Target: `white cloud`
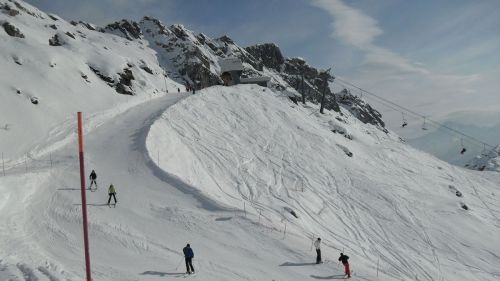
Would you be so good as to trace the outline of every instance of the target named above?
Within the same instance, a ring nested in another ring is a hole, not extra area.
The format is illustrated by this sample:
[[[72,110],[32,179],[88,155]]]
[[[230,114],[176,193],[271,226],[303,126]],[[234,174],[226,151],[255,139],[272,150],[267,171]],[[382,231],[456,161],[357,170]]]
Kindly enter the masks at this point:
[[[474,111],[491,110],[487,116],[500,115],[500,111],[492,109],[492,105],[497,105],[500,101],[500,96],[493,93],[494,89],[500,88],[500,82],[496,79],[491,79],[492,75],[477,73],[468,74],[458,73],[441,73],[431,67],[419,62],[415,62],[387,48],[382,47],[376,44],[376,39],[384,33],[377,20],[359,10],[349,6],[341,0],[313,0],[312,4],[326,11],[332,18],[332,38],[339,40],[346,45],[354,47],[361,53],[362,58],[361,63],[347,70],[347,74],[342,76],[337,68],[337,74],[372,91],[423,114],[443,121],[458,114],[450,114],[458,111],[469,112]],[[385,119],[390,123],[398,124],[402,114],[389,109]],[[471,47],[462,51],[459,55],[473,57],[484,50]],[[382,111],[387,110],[381,104],[373,104]],[[491,52],[491,46],[487,45],[484,49]]]
[[[333,31],[333,35],[346,43],[357,47],[361,49],[366,49],[371,47],[375,38],[383,33],[382,29],[379,28],[377,21],[372,18],[367,16],[361,12],[346,5],[341,0],[317,0],[312,3],[323,9],[335,18],[335,20],[332,24]]]

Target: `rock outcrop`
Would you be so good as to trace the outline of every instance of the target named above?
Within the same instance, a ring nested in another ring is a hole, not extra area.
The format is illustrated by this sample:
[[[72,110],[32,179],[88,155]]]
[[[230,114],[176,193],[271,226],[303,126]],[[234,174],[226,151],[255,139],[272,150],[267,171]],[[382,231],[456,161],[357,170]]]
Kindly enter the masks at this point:
[[[21,38],[25,38],[24,34],[17,28],[8,22],[4,22],[2,25],[5,31],[9,36]]]
[[[201,33],[196,33],[179,24],[167,26],[160,21],[150,17],[145,17],[138,22],[124,20],[111,24],[100,30],[118,35],[129,40],[145,40],[149,46],[157,52],[160,64],[166,71],[168,76],[184,84],[200,88],[221,84],[219,60],[230,57],[237,57],[242,61],[244,66],[243,77],[269,76],[271,80],[269,86],[278,90],[293,89],[307,101],[314,103],[320,103],[325,91],[325,109],[332,110],[339,112],[341,106],[351,112],[363,122],[378,126],[383,129],[385,125],[381,118],[381,114],[363,100],[353,96],[349,93],[334,94],[329,84],[336,78],[331,74],[310,65],[302,58],[286,58],[278,46],[273,43],[260,44],[243,48],[239,46],[229,37],[225,35],[219,38],[213,39]],[[294,97],[296,101],[301,97]]]

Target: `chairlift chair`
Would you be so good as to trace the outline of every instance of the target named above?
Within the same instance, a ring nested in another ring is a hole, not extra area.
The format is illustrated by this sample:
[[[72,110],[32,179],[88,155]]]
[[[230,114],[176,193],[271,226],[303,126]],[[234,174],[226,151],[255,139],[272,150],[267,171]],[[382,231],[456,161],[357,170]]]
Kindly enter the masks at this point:
[[[460,153],[463,155],[467,150],[464,145],[463,140],[463,138],[461,138],[461,145],[462,149]]]
[[[402,128],[406,127],[408,124],[405,118],[404,113],[402,113]]]
[[[426,123],[426,117],[424,117],[423,120],[422,130],[427,130]]]
[[[481,153],[482,156],[484,157],[488,156],[488,152],[486,148],[486,144],[484,142],[483,144],[483,149]]]

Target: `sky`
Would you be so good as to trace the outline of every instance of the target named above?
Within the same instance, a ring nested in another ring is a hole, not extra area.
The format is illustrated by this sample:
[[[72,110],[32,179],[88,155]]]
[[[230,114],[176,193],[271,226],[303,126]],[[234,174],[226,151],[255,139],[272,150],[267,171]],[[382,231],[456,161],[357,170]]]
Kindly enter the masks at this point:
[[[32,4],[43,10],[57,14],[68,20],[77,19],[103,25],[124,18],[138,20],[145,15],[156,17],[167,24],[180,23],[197,32],[202,32],[212,37],[218,37],[226,34],[242,46],[275,41],[287,57],[301,56],[312,65],[322,68],[332,68],[335,75],[431,118],[443,122],[450,121],[487,127],[500,123],[500,15],[500,1],[496,0],[323,0],[208,0],[27,0]],[[402,118],[400,113],[379,104],[365,95],[395,128]],[[337,81],[338,88],[344,86]],[[418,119],[409,121],[422,122]]]

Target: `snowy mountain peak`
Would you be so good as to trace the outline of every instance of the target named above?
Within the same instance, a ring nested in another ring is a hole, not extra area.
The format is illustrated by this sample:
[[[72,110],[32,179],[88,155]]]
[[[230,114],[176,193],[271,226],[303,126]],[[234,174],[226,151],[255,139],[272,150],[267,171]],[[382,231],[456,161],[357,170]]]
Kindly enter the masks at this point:
[[[496,171],[500,172],[500,144],[496,147],[488,151],[484,151],[479,155],[474,158],[468,163],[464,166],[470,169],[482,171]]]
[[[137,22],[123,19],[120,21],[118,21],[108,25],[104,28],[104,31],[118,35],[126,38],[129,40],[140,39],[142,36],[142,31]]]

